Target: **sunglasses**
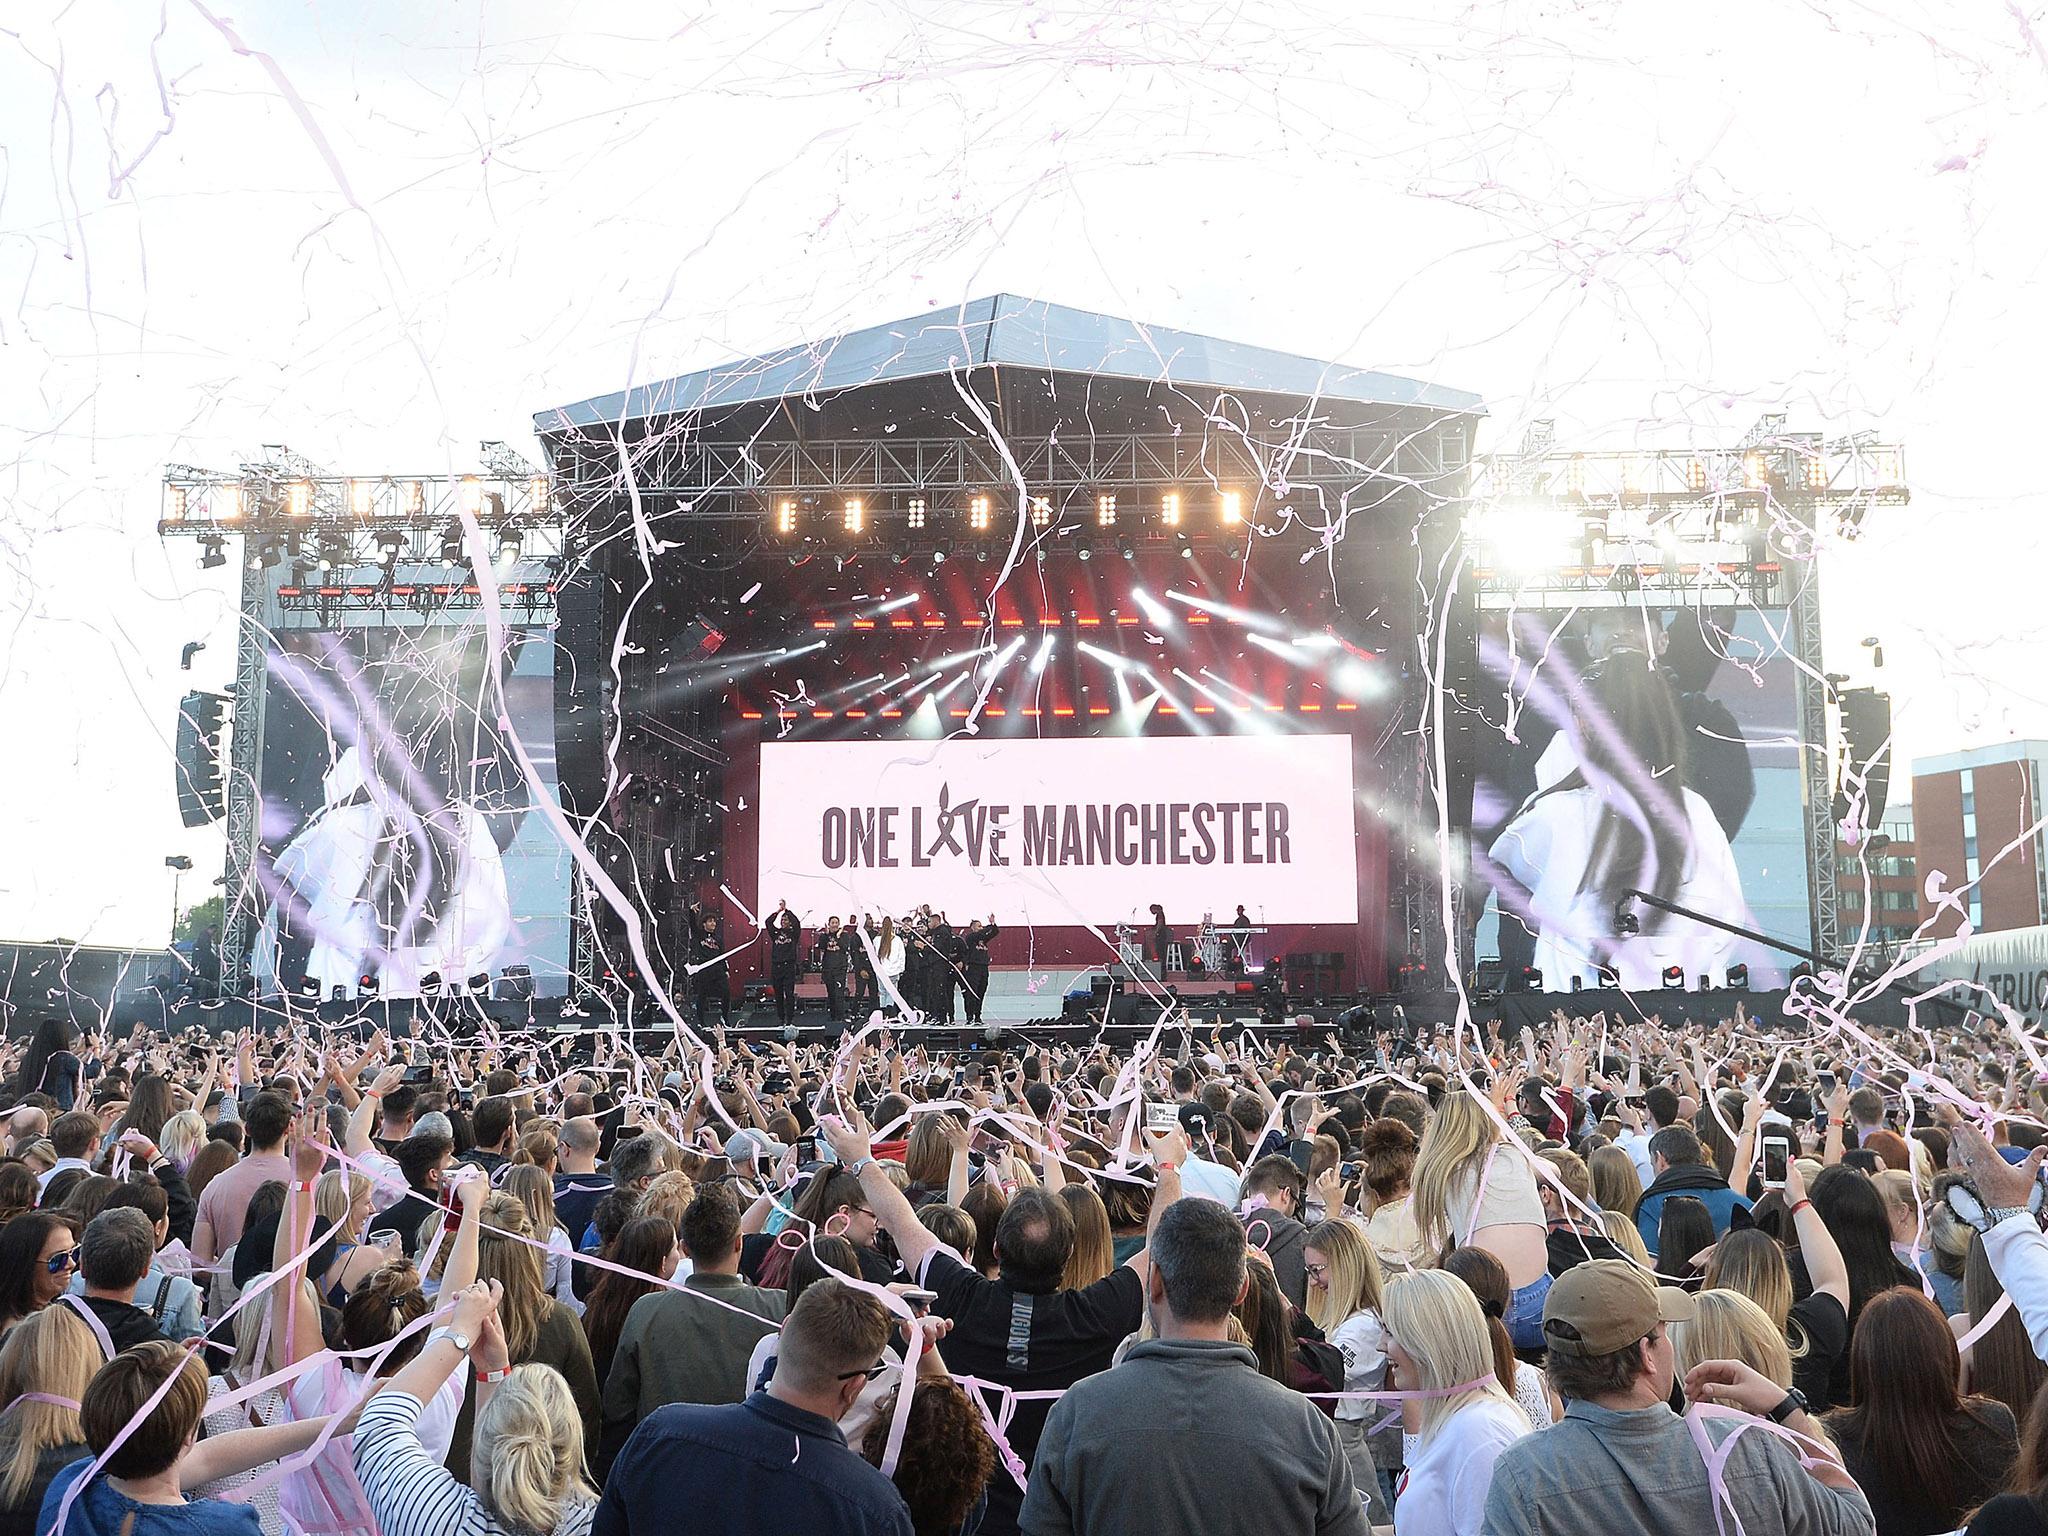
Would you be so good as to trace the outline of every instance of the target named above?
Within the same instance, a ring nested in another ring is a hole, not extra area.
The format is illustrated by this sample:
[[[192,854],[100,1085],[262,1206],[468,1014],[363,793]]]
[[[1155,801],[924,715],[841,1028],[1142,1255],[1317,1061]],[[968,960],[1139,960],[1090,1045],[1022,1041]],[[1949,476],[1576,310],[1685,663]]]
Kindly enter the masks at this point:
[[[75,1268],[82,1252],[82,1247],[74,1246],[51,1255],[46,1262],[48,1272],[53,1275],[61,1274],[68,1269]]]
[[[871,1367],[839,1374],[836,1379],[840,1381],[844,1381],[861,1378],[871,1381],[889,1368],[890,1362],[884,1360]]]

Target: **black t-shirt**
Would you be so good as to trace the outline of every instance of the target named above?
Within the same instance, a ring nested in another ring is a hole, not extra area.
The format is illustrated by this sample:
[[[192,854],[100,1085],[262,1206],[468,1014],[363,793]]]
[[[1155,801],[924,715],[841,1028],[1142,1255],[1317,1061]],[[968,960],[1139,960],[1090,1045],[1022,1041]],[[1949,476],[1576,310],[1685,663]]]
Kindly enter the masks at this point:
[[[2025,1494],[2007,1493],[1993,1498],[1980,1509],[1967,1527],[1967,1536],[2048,1536],[2048,1517],[2039,1501]]]
[[[408,1259],[418,1256],[418,1236],[420,1225],[429,1215],[441,1209],[435,1203],[416,1192],[409,1191],[406,1195],[373,1218],[365,1235],[370,1238],[383,1231],[393,1231],[398,1234],[401,1250]]]
[[[140,1343],[163,1341],[165,1336],[146,1310],[136,1306],[102,1297],[85,1296],[80,1298],[107,1330],[117,1353]]]
[[[1806,1398],[1812,1412],[1818,1414],[1835,1405],[1831,1382],[1836,1363],[1846,1352],[1851,1334],[1846,1311],[1833,1296],[1823,1292],[1813,1292],[1790,1309],[1792,1344],[1796,1349],[1796,1336],[1803,1332],[1807,1353],[1792,1360],[1793,1384]]]
[[[1136,1270],[1123,1264],[1106,1277],[1082,1289],[1030,1295],[1017,1293],[1004,1281],[987,1279],[941,1250],[927,1260],[921,1284],[938,1295],[933,1310],[955,1323],[942,1348],[949,1369],[1025,1392],[1061,1390],[1109,1366],[1116,1347],[1141,1325],[1144,1289]],[[1015,1529],[1022,1499],[1014,1480],[1000,1472],[990,1480],[985,1536],[1004,1536]],[[1029,1467],[1051,1405],[1048,1399],[1018,1401],[1008,1438],[1019,1458]]]
[[[1627,1256],[1602,1233],[1582,1231],[1563,1225],[1549,1227],[1546,1238],[1549,1274],[1553,1277],[1561,1276],[1576,1265],[1592,1260],[1621,1259]]]

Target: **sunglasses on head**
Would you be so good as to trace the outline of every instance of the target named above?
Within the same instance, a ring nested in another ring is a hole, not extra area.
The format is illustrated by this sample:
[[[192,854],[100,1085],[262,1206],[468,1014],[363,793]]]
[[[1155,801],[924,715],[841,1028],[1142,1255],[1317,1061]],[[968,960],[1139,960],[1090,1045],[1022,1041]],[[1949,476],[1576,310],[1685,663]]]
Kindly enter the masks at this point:
[[[75,1267],[79,1261],[82,1250],[78,1245],[52,1254],[46,1261],[48,1272],[53,1275],[62,1273],[67,1269]]]

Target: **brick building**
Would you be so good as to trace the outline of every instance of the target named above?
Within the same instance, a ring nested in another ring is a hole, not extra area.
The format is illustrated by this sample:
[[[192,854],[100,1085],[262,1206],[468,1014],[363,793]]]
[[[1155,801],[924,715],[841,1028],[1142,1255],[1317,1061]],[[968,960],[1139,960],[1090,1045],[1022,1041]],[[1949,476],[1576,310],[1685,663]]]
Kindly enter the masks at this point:
[[[1922,883],[1930,871],[1941,871],[1950,891],[1974,881],[1960,897],[1976,932],[1995,932],[2041,925],[2048,914],[2048,886],[2044,886],[2043,839],[2034,828],[2042,816],[2042,779],[2048,772],[2048,742],[2018,741],[1914,760],[1912,801],[1916,856]],[[1931,937],[1949,937],[1962,925],[1959,911],[1932,909]]]
[[[1865,945],[1888,949],[1914,937],[1921,917],[1920,882],[1913,807],[1901,806],[1888,809],[1869,845],[1869,878],[1866,883],[1864,851],[1838,841],[1838,930],[1845,949],[1862,934]],[[1868,933],[1863,932],[1867,883],[1870,909]]]

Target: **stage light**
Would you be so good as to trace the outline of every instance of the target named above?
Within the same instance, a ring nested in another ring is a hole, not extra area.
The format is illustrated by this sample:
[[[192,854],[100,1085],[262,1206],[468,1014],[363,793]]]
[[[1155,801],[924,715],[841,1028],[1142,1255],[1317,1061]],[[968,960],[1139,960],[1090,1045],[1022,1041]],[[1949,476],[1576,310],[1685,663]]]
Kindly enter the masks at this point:
[[[908,505],[906,521],[910,529],[923,529],[926,525],[926,501],[922,498],[913,498]]]
[[[1224,491],[1220,499],[1220,520],[1225,526],[1241,524],[1243,519],[1243,507],[1242,494],[1236,491]]]
[[[1639,920],[1633,909],[1634,896],[1627,895],[1617,900],[1613,916],[1613,931],[1617,937],[1627,937],[1635,935],[1641,930]]]
[[[1161,629],[1171,629],[1175,623],[1174,614],[1143,588],[1132,588],[1132,599],[1148,618]]]
[[[1119,538],[1117,545],[1118,551],[1122,558],[1128,561],[1135,559],[1135,551],[1130,541],[1124,538]]]
[[[1754,451],[1744,455],[1743,462],[1744,477],[1746,486],[1751,489],[1762,489],[1766,483],[1766,458],[1763,453]]]
[[[439,970],[426,972],[420,979],[420,996],[432,996],[436,994],[442,985],[442,977]]]
[[[171,487],[168,494],[168,501],[171,520],[183,521],[187,515],[188,499],[187,491],[182,487]]]
[[[1178,555],[1184,559],[1191,559],[1195,553],[1191,543],[1185,534],[1180,534],[1178,538]]]
[[[1568,460],[1566,468],[1566,482],[1568,495],[1576,499],[1584,499],[1586,488],[1586,468],[1584,456],[1575,454]]]
[[[508,524],[500,527],[498,531],[497,548],[498,557],[501,562],[509,562],[517,559],[521,548],[521,535],[516,527]]]
[[[287,489],[287,508],[291,516],[301,518],[310,516],[313,487],[309,481],[299,480],[290,483]]]
[[[1097,505],[1097,526],[1105,528],[1115,526],[1117,515],[1116,505],[1117,501],[1115,494],[1103,494],[1098,496]]]
[[[424,516],[425,507],[425,485],[419,481],[412,481],[406,485],[404,504],[405,514],[410,517]]]
[[[1035,527],[1044,528],[1051,524],[1053,517],[1052,503],[1048,497],[1039,496],[1032,498],[1031,507],[1032,522]]]
[[[1826,462],[1817,450],[1806,458],[1804,466],[1806,488],[1813,490],[1826,489],[1828,482],[1828,471]]]
[[[359,479],[352,479],[349,483],[350,510],[354,516],[367,517],[371,512],[374,487],[370,481]]]
[[[846,533],[854,535],[862,534],[864,527],[864,504],[860,498],[849,498],[845,503],[843,511],[843,526]]]
[[[1162,497],[1161,512],[1161,520],[1163,527],[1178,528],[1181,522],[1181,496],[1176,492],[1168,492]]]
[[[1092,557],[1092,548],[1085,544],[1080,546],[1077,552],[1078,558],[1084,562],[1089,561]]]
[[[278,564],[282,554],[282,547],[280,541],[274,538],[265,538],[255,541],[251,551],[251,569],[269,569]]]
[[[1291,627],[1287,622],[1274,616],[1226,604],[1197,594],[1170,588],[1164,596],[1185,605],[1231,621],[1249,628],[1285,631]]]
[[[886,613],[913,606],[919,601],[919,594],[912,592],[892,599],[882,604],[874,611],[878,614]]]
[[[473,515],[481,510],[483,498],[482,482],[478,476],[467,476],[462,479],[460,487],[462,508]]]
[[[1709,483],[1706,462],[1696,456],[1689,460],[1687,467],[1687,482],[1688,490],[1696,493],[1704,491]]]
[[[970,500],[970,528],[976,531],[986,531],[990,525],[990,502],[987,496],[976,496]]]
[[[394,563],[397,555],[405,541],[404,535],[396,530],[382,530],[376,536],[376,543],[387,565]]]
[[[200,562],[200,569],[212,569],[226,565],[225,540],[217,536],[210,536],[202,540],[204,553]]]
[[[546,511],[550,497],[550,480],[544,476],[536,476],[530,479],[528,487],[529,497],[532,508],[537,511]]]
[[[439,558],[443,564],[462,564],[466,560],[463,529],[460,521],[451,521],[440,535]]]
[[[244,509],[243,489],[239,482],[215,487],[214,495],[220,498],[220,504],[214,515],[223,520],[233,520],[241,517]]]
[[[787,535],[795,533],[797,523],[797,506],[794,500],[785,499],[778,503],[776,527],[779,534]]]
[[[1873,449],[1871,462],[1876,483],[1879,488],[1892,488],[1903,484],[1902,462],[1899,450],[1895,448]]]
[[[1043,673],[1055,651],[1057,636],[1055,632],[1048,631],[1043,637],[1040,646],[1029,666],[1030,673],[1035,676]]]
[[[932,556],[932,563],[935,567],[944,563],[948,557],[947,550],[942,547],[934,550]]]
[[[1682,965],[1672,965],[1664,968],[1662,974],[1663,987],[1668,990],[1683,990],[1685,986],[1685,975]]]
[[[487,993],[490,982],[488,971],[478,973],[469,977],[467,984],[470,991],[477,994]]]
[[[1746,964],[1735,964],[1728,967],[1726,973],[1726,984],[1730,989],[1747,990],[1750,983],[1749,970]]]

